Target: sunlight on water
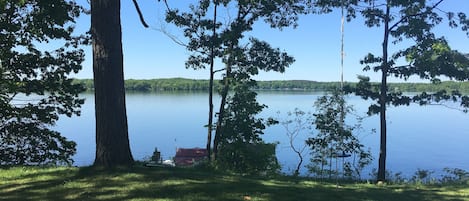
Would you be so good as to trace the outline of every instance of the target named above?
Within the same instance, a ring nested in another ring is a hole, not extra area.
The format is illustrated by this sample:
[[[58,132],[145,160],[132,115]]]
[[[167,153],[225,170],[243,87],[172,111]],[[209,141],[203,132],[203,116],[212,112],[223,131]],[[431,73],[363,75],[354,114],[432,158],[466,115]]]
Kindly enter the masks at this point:
[[[434,176],[438,176],[445,167],[469,169],[469,149],[466,145],[469,141],[469,129],[467,125],[469,121],[469,114],[439,106],[422,106],[412,105],[407,107],[389,108],[387,115],[388,125],[388,147],[387,168],[393,172],[401,172],[410,177],[418,168],[435,171]],[[128,93],[127,98],[127,110],[131,148],[135,159],[140,160],[150,157],[156,146],[160,150],[163,158],[168,159],[174,156],[177,147],[205,147],[207,114],[208,108],[208,96],[202,93]],[[94,101],[93,94],[82,94],[86,101],[82,108],[82,117],[62,118],[57,124],[57,129],[64,135],[77,142],[77,153],[74,157],[76,165],[81,166],[93,164],[95,149],[95,138]],[[281,119],[286,118],[286,113],[298,108],[304,111],[314,112],[313,104],[316,98],[324,93],[298,92],[260,92],[258,101],[269,106],[262,112],[261,117],[275,117]],[[282,126],[276,125],[266,129],[264,139],[269,142],[280,142],[277,148],[277,156],[283,167],[283,172],[292,172],[296,164],[297,158],[288,146],[285,130]],[[371,133],[372,129],[379,130],[379,116],[365,118],[362,124],[363,128],[359,134],[363,144],[371,148],[374,160],[366,170],[367,174],[377,166],[379,147],[379,133]],[[357,114],[364,116],[369,103],[357,97],[348,97],[348,103],[353,105]],[[296,142],[301,145],[309,134],[305,133]],[[219,104],[219,97],[216,97],[215,105]],[[302,172],[306,173],[305,167]]]

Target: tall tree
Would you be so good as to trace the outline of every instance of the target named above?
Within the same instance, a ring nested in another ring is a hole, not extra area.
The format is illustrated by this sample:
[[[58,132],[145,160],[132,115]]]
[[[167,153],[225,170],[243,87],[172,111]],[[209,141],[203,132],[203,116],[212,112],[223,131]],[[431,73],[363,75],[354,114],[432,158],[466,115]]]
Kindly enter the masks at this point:
[[[444,37],[437,37],[433,31],[434,27],[443,22],[444,16],[448,17],[449,27],[460,27],[464,31],[468,31],[469,21],[464,13],[444,12],[440,7],[443,0],[434,1],[428,0],[413,1],[391,0],[367,0],[363,1],[351,0],[316,0],[316,5],[323,11],[327,12],[336,7],[346,7],[349,19],[356,16],[357,11],[365,18],[365,25],[369,27],[381,27],[383,31],[382,50],[380,56],[370,53],[360,62],[366,66],[365,71],[372,69],[376,72],[381,71],[381,83],[377,86],[373,86],[367,77],[360,77],[360,83],[354,92],[366,99],[370,98],[378,102],[370,106],[369,114],[380,114],[380,146],[378,170],[378,181],[385,182],[387,143],[386,104],[401,105],[407,105],[412,101],[424,104],[433,100],[449,99],[460,100],[463,107],[467,105],[467,99],[458,92],[448,93],[444,91],[430,95],[426,93],[412,97],[403,95],[402,92],[388,92],[388,76],[406,79],[414,75],[424,79],[428,79],[435,83],[440,82],[441,77],[456,79],[461,81],[468,80],[468,59],[458,52],[450,49]],[[393,53],[389,53],[389,46],[398,44],[403,41],[414,43]]]
[[[94,76],[95,98],[96,134],[96,157],[94,163],[95,166],[111,167],[116,166],[130,166],[133,162],[133,158],[130,149],[128,134],[124,84],[122,42],[120,11],[120,0],[93,0],[91,3],[91,30],[93,46],[93,66]]]
[[[166,20],[184,29],[184,35],[188,38],[187,49],[193,53],[186,63],[186,67],[195,69],[206,68],[207,64],[211,66],[211,77],[214,72],[224,71],[222,83],[220,109],[218,113],[218,119],[215,132],[213,151],[215,156],[217,152],[222,119],[224,118],[224,112],[227,101],[230,85],[234,75],[232,71],[237,58],[244,55],[237,55],[237,49],[240,49],[240,41],[242,41],[245,33],[251,31],[254,23],[262,19],[274,28],[281,28],[289,26],[295,26],[298,15],[307,11],[307,0],[271,1],[221,1],[199,0],[198,4],[191,7],[190,12],[180,12],[177,10],[169,10]],[[207,17],[211,11],[210,8],[221,10],[228,10],[236,12],[236,17],[227,20],[217,21],[216,17]],[[225,67],[217,70],[213,70],[213,59],[221,59]],[[211,128],[209,124],[209,133]]]
[[[84,52],[78,45],[86,44],[88,39],[85,35],[78,36],[74,35],[74,29],[75,19],[85,10],[72,1],[58,0],[50,0],[10,1],[0,0],[0,140],[0,165],[72,164],[72,157],[76,150],[76,144],[62,136],[59,132],[52,130],[60,115],[72,116],[80,114],[80,107],[84,100],[79,98],[78,94],[83,91],[83,87],[73,83],[68,74],[78,72],[84,59]]]
[[[220,2],[217,0],[213,0],[213,13],[212,18],[207,16],[209,11],[211,2],[209,1],[200,1],[197,7],[191,5],[192,12],[198,17],[193,19],[192,16],[177,16],[178,12],[177,10],[172,10],[166,0],[163,0],[168,10],[167,21],[175,23],[178,26],[187,28],[188,35],[186,35],[190,41],[186,44],[172,36],[169,37],[178,44],[184,46],[190,51],[199,52],[198,59],[192,58],[196,55],[192,55],[189,60],[197,63],[190,63],[190,61],[186,62],[186,68],[200,69],[207,67],[204,65],[209,65],[209,78],[208,89],[209,97],[208,104],[209,108],[207,130],[207,141],[206,145],[207,153],[207,157],[210,162],[212,150],[211,147],[212,140],[213,127],[213,106],[214,76],[220,70],[215,70],[215,60],[219,53],[217,32],[220,24],[217,21],[217,9]],[[202,42],[206,43],[203,45],[199,44]],[[170,35],[164,31],[163,31],[165,34]],[[189,34],[191,31],[194,35]],[[187,12],[182,15],[188,14]],[[176,17],[179,19],[174,19]]]
[[[278,71],[283,72],[288,66],[294,62],[294,59],[278,49],[271,48],[268,43],[251,38],[248,45],[239,46],[233,50],[233,55],[235,55],[230,64],[232,69],[230,83],[224,87],[228,87],[234,93],[226,98],[226,105],[224,105],[224,115],[217,124],[217,129],[219,129],[218,143],[213,145],[218,148],[217,159],[217,164],[224,169],[229,169],[237,172],[255,174],[265,172],[273,172],[277,171],[279,167],[275,155],[275,144],[269,144],[264,142],[261,137],[266,127],[277,122],[271,119],[266,120],[256,117],[266,106],[258,103],[256,99],[257,95],[253,90],[257,85],[256,81],[252,79],[252,76],[257,75],[260,70],[269,71]]]

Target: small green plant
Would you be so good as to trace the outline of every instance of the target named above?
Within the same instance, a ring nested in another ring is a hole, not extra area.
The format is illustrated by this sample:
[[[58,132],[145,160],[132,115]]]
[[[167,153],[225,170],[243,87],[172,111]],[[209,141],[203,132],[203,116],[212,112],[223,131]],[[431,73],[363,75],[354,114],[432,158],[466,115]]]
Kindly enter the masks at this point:
[[[435,179],[431,177],[434,172],[434,171],[427,170],[421,169],[417,169],[417,170],[412,177],[412,181],[417,184],[426,184],[435,183]]]
[[[387,179],[386,182],[386,183],[391,184],[408,184],[410,180],[409,178],[404,177],[402,172],[397,172],[395,173],[391,171],[387,170],[385,174]],[[376,168],[373,168],[369,175],[371,179],[372,178],[377,178],[377,175],[378,173]]]
[[[365,149],[364,145],[360,143],[357,132],[361,127],[361,118],[356,119],[358,123],[352,126],[346,124],[345,119],[353,110],[352,106],[347,105],[345,100],[338,90],[332,94],[320,97],[314,104],[317,109],[317,113],[313,114],[314,118],[313,124],[318,132],[312,135],[306,142],[311,151],[311,162],[308,167],[310,172],[314,175],[321,178],[328,177],[330,179],[335,175],[336,179],[339,174],[350,179],[356,178],[360,179],[362,169],[370,163],[372,159],[370,151]],[[341,173],[339,169],[341,167]]]
[[[441,183],[449,183],[460,184],[469,183],[469,172],[465,170],[457,168],[450,168],[446,167],[448,168],[444,168],[445,175],[442,175],[442,178],[440,179]]]

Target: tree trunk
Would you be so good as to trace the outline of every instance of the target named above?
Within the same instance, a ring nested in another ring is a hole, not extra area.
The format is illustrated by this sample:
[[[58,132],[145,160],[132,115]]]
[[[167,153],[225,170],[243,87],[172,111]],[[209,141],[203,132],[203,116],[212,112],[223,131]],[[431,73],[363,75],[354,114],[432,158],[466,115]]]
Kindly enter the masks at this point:
[[[287,127],[286,126],[287,130],[290,140],[289,138],[289,143],[291,148],[298,156],[300,161],[298,163],[296,168],[294,172],[294,176],[299,176],[300,172],[299,173],[302,164],[303,162],[303,158],[302,153],[304,149],[304,147],[300,150],[296,149],[296,147],[294,145],[293,141],[295,137],[295,133],[299,132],[299,129],[301,129],[301,126],[300,126],[297,131],[291,132],[289,132]]]
[[[387,5],[385,17],[384,22],[384,27],[385,33],[384,31],[383,50],[383,60],[381,68],[382,74],[382,79],[380,89],[380,98],[379,102],[380,106],[380,147],[379,158],[378,175],[377,182],[385,182],[386,180],[385,176],[386,170],[386,156],[387,136],[386,131],[387,133],[386,122],[386,113],[387,91],[387,77],[389,65],[388,60],[388,48],[389,32],[390,10],[389,2]]]
[[[119,166],[130,166],[133,162],[133,158],[131,154],[129,143],[125,99],[123,67],[122,40],[120,16],[120,0],[91,0],[91,30],[93,42],[93,66],[94,76],[95,98],[96,136],[96,154],[94,164],[96,166],[110,167]]]
[[[213,115],[213,76],[213,68],[211,65],[210,69],[210,73],[209,90],[209,117],[208,122],[207,141],[206,147],[207,151],[207,156],[209,161],[211,161],[211,150],[212,133]]]
[[[224,80],[224,85],[223,89],[221,93],[221,102],[218,115],[218,119],[215,134],[214,145],[213,149],[214,159],[216,160],[218,152],[218,145],[220,140],[221,130],[221,123],[224,117],[224,114],[227,96],[229,91],[230,80],[231,72],[231,65],[229,61],[228,62],[226,66],[226,74]]]
[[[300,160],[299,163],[298,163],[294,173],[294,176],[299,176],[300,172],[299,173],[302,164],[303,162],[303,157],[301,153],[302,152],[300,152],[295,149],[294,151],[298,156]]]
[[[208,160],[211,161],[211,148],[212,134],[213,114],[213,91],[214,71],[214,61],[215,55],[214,48],[215,44],[214,44],[216,37],[216,23],[217,7],[217,3],[218,2],[214,1],[214,11],[212,41],[211,51],[210,60],[211,58],[210,65],[210,71],[209,92],[209,111],[208,128],[207,143],[206,147],[208,156]]]

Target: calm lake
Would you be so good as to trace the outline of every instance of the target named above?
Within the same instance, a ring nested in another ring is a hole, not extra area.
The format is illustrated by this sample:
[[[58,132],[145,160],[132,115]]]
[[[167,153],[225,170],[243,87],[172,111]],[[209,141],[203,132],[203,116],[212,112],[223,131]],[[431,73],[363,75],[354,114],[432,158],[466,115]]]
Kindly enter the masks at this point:
[[[406,107],[389,108],[387,113],[388,127],[388,146],[387,169],[393,173],[401,172],[406,176],[411,176],[418,168],[435,171],[434,176],[440,176],[444,167],[459,168],[469,171],[469,114],[441,106],[424,106],[413,105]],[[164,159],[168,159],[174,156],[177,148],[205,147],[206,141],[206,128],[208,109],[208,96],[204,93],[179,92],[175,93],[164,92],[160,93],[127,93],[127,110],[130,142],[133,155],[136,160],[141,160],[150,157],[156,146],[160,150]],[[81,94],[86,100],[82,108],[82,115],[78,117],[66,118],[61,118],[57,124],[56,129],[64,135],[77,143],[77,153],[74,157],[75,165],[80,166],[92,165],[94,159],[95,149],[95,134],[94,101],[93,94]],[[268,106],[260,116],[265,117],[275,117],[281,120],[287,118],[286,112],[299,108],[304,111],[315,111],[313,104],[316,99],[325,93],[309,92],[259,92],[258,101]],[[278,141],[277,156],[284,172],[291,173],[294,169],[298,159],[289,147],[288,138],[284,127],[280,125],[275,125],[266,129],[263,138],[269,142]],[[359,135],[363,144],[371,149],[374,160],[366,171],[377,168],[379,145],[379,133],[373,133],[372,129],[379,131],[379,116],[372,116],[364,119]],[[364,116],[369,103],[359,97],[349,96],[347,100],[349,104],[353,105],[357,114]],[[296,143],[299,147],[310,134],[305,132],[296,139]],[[215,98],[215,106],[219,104],[219,97]],[[306,173],[304,166],[301,172]],[[304,155],[309,155],[306,149]]]

